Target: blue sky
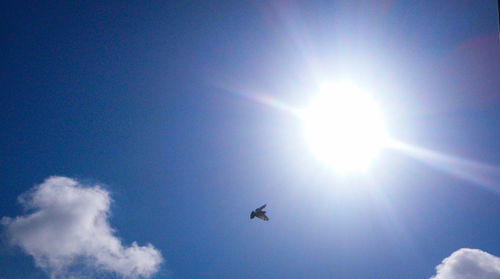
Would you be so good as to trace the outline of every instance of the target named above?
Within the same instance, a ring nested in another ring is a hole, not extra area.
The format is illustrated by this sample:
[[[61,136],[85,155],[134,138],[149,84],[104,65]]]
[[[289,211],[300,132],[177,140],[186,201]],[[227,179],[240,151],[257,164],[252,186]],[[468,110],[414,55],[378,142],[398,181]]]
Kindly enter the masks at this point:
[[[500,148],[500,57],[496,1],[387,1],[367,1],[122,1],[91,3],[84,1],[5,1],[1,4],[0,87],[0,212],[2,235],[0,242],[0,278],[114,278],[127,277],[178,278],[426,278],[496,278],[500,269]],[[407,147],[384,149],[367,173],[339,174],[316,159],[306,142],[301,121],[282,108],[303,108],[317,93],[320,82],[347,78],[369,90],[381,106],[389,135]],[[267,202],[269,222],[249,218],[250,211]],[[457,266],[445,262],[437,271],[436,266],[449,256],[471,273],[459,275]],[[62,222],[54,212],[76,217],[75,222]],[[98,220],[88,228],[80,221],[89,216]],[[53,239],[47,242],[43,229],[53,229]],[[45,221],[31,222],[46,213]]]

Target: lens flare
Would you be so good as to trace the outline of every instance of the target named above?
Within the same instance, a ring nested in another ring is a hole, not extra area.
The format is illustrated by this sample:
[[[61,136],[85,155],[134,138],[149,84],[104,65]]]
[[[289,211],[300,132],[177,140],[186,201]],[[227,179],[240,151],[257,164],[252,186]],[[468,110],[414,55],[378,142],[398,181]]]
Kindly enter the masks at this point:
[[[318,95],[301,114],[307,140],[312,150],[320,160],[337,170],[342,172],[366,170],[385,144],[387,136],[383,120],[377,104],[370,95],[352,84],[344,82],[333,84],[326,84]]]

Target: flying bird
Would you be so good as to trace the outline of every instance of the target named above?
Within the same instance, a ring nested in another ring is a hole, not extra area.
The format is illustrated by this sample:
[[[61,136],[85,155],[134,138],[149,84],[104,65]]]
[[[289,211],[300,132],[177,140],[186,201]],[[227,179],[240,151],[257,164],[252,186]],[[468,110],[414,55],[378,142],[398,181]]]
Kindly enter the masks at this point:
[[[259,218],[265,221],[269,221],[269,218],[265,215],[266,211],[262,211],[266,206],[266,204],[264,204],[264,205],[258,208],[254,211],[251,212],[250,219],[253,219],[255,217]]]

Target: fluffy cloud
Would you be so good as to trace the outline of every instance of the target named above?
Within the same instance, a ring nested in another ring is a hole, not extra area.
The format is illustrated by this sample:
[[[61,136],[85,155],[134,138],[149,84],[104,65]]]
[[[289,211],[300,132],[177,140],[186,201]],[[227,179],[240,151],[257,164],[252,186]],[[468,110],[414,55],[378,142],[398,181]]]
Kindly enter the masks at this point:
[[[430,278],[433,279],[500,279],[500,258],[478,249],[463,248],[456,251],[442,261],[443,262],[436,267],[436,275]]]
[[[130,247],[124,246],[114,233],[108,222],[111,200],[107,191],[98,186],[86,187],[71,178],[63,177],[51,177],[19,197],[19,201],[30,214],[13,218],[3,217],[1,222],[5,229],[10,244],[19,246],[28,254],[34,257],[36,265],[49,273],[52,278],[74,276],[75,272],[86,273],[90,270],[97,272],[112,272],[123,277],[130,278],[149,277],[157,272],[163,259],[160,252],[151,245],[139,246],[134,241]]]

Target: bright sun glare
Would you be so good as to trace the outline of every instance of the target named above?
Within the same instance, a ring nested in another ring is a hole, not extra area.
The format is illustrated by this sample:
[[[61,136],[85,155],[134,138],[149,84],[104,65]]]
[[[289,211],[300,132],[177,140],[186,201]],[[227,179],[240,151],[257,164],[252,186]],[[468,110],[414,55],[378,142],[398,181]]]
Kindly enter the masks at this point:
[[[340,172],[365,171],[387,141],[387,136],[382,117],[377,104],[371,96],[353,84],[346,82],[331,84],[325,84],[318,95],[301,114],[307,139],[311,148],[318,158],[331,167]]]

